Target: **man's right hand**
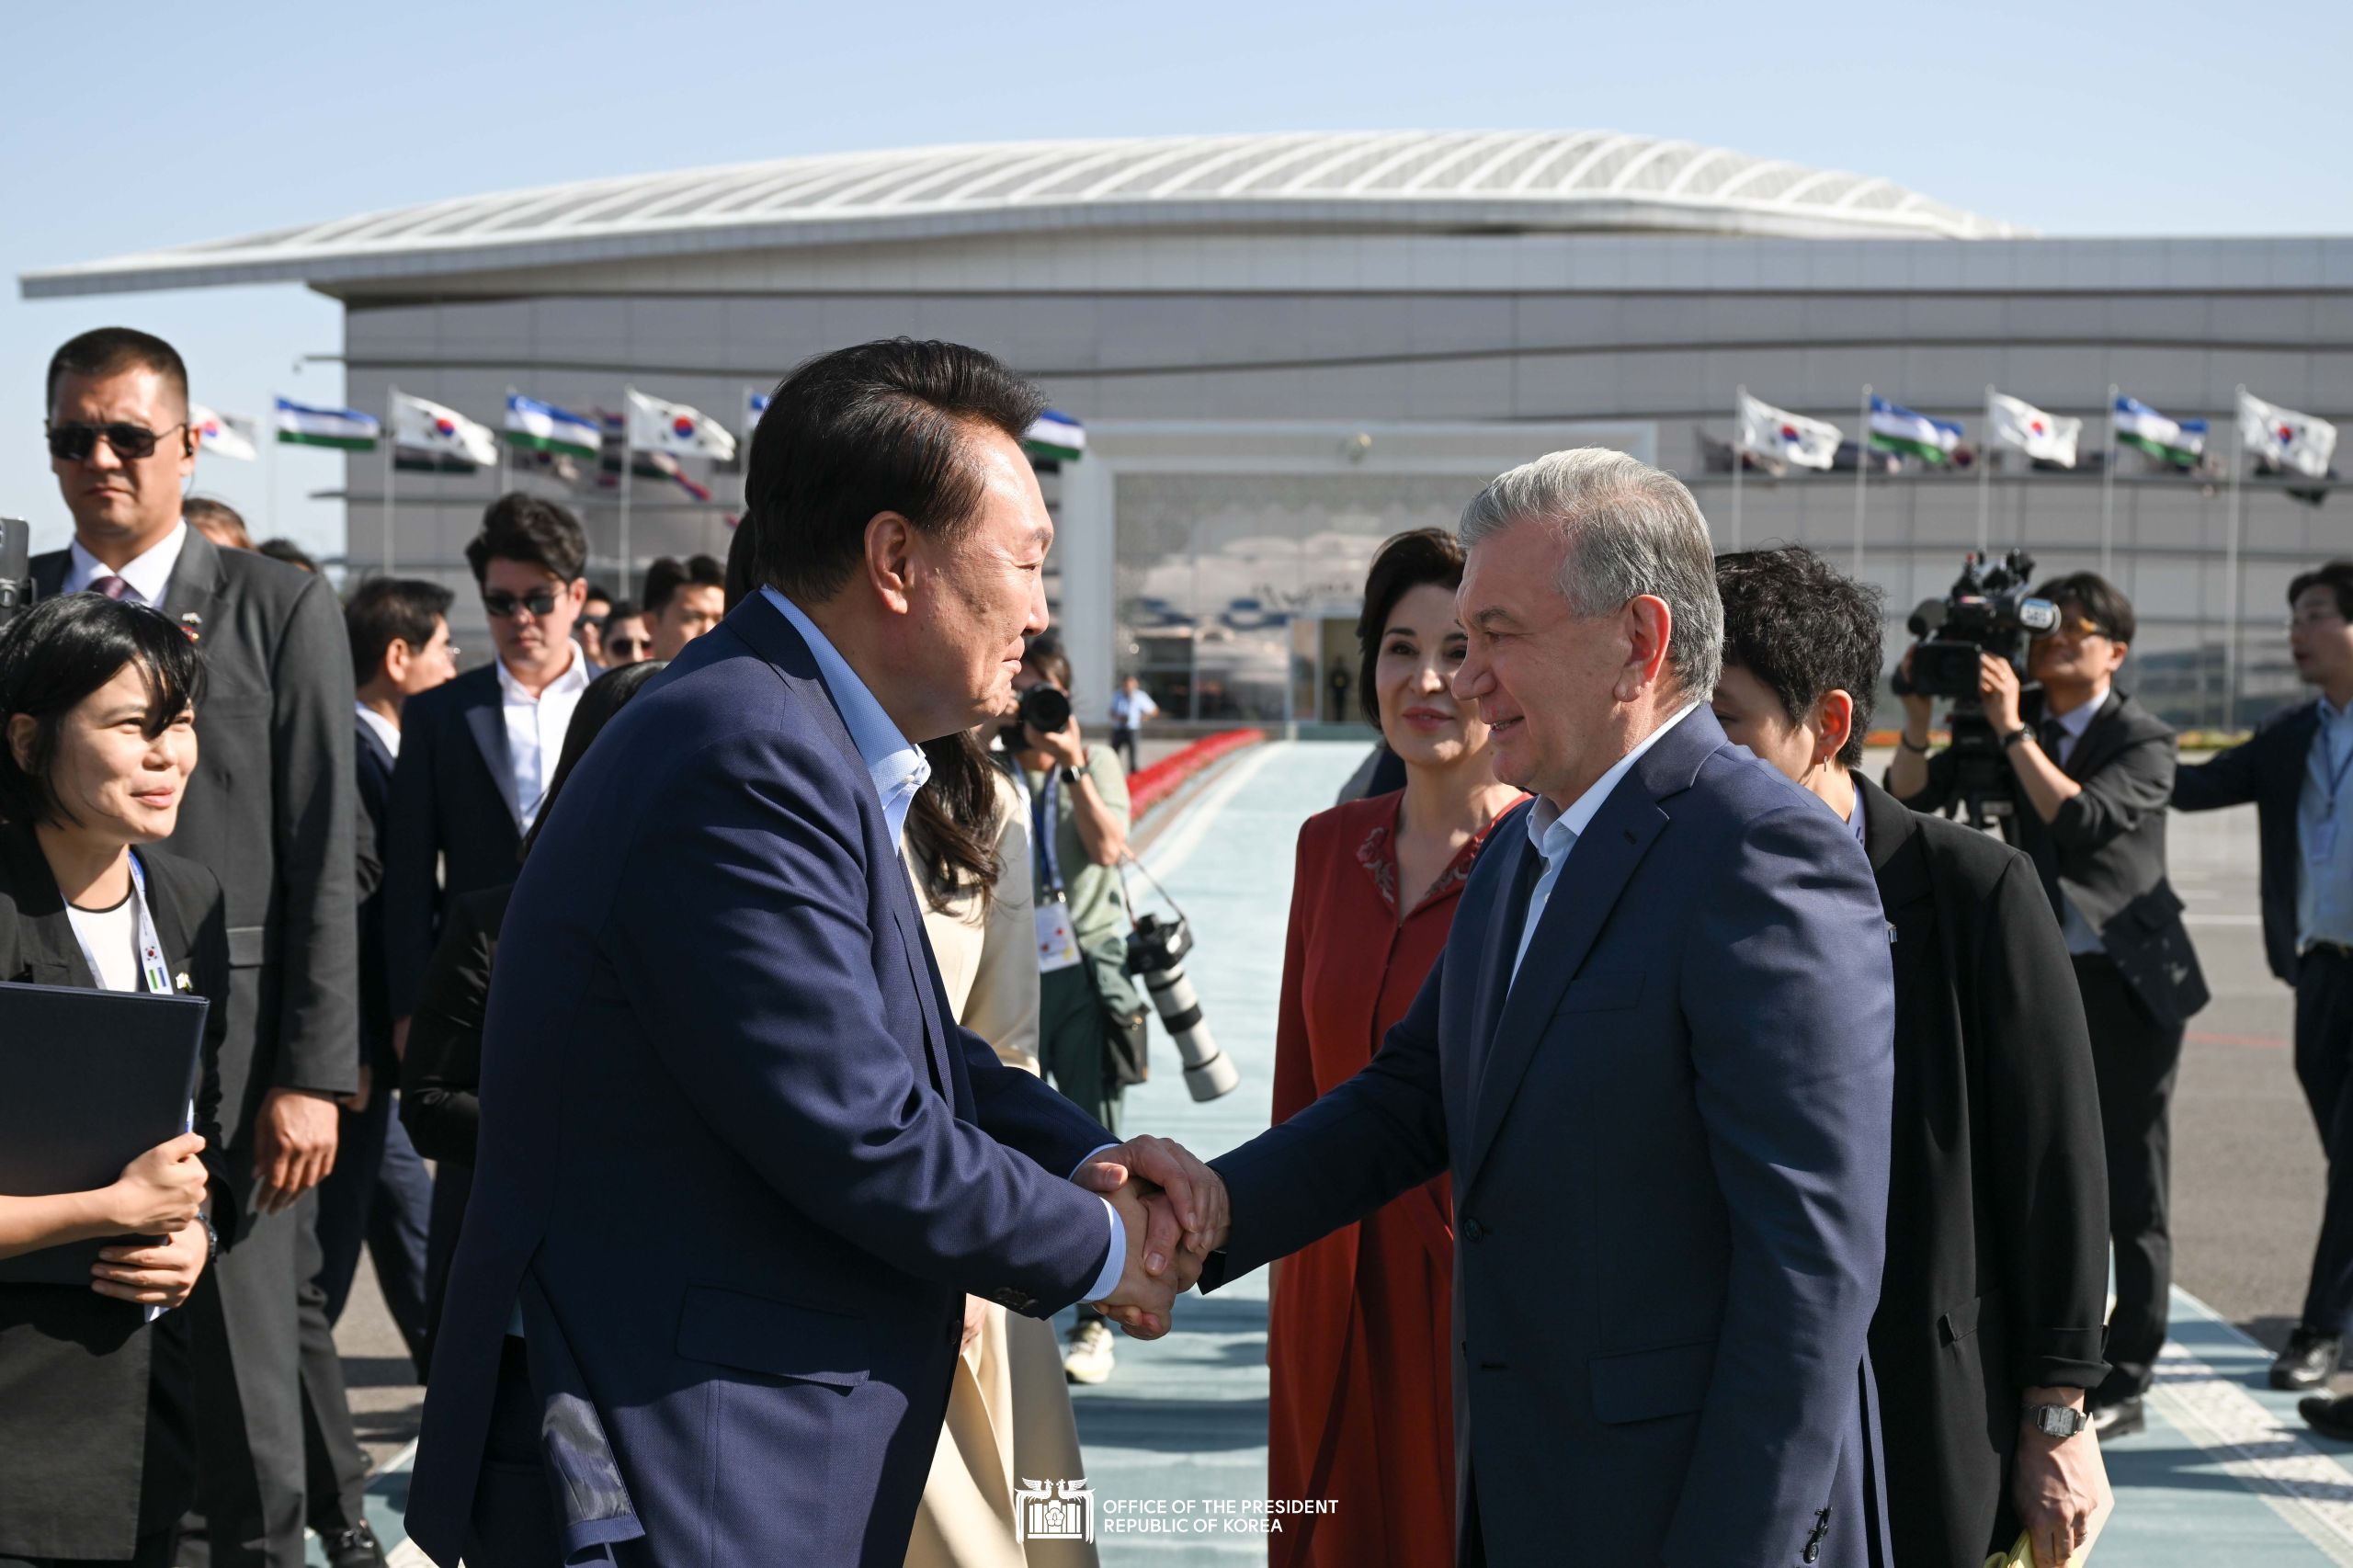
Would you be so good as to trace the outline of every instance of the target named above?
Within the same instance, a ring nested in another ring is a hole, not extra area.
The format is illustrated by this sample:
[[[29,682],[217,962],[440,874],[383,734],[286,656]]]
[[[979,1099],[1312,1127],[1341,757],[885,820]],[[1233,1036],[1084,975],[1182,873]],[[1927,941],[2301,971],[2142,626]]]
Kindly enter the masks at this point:
[[[1117,1290],[1096,1304],[1110,1318],[1120,1323],[1131,1336],[1146,1340],[1161,1337],[1170,1330],[1175,1295],[1188,1287],[1199,1269],[1188,1271],[1181,1266],[1172,1272],[1156,1274],[1145,1268],[1145,1250],[1154,1218],[1147,1212],[1148,1203],[1165,1203],[1166,1199],[1131,1180],[1104,1196],[1119,1211],[1125,1229],[1127,1256]]]
[[[277,1214],[293,1207],[301,1195],[324,1181],[333,1169],[337,1150],[340,1111],[335,1096],[280,1087],[266,1096],[255,1122],[256,1210],[264,1214]]]

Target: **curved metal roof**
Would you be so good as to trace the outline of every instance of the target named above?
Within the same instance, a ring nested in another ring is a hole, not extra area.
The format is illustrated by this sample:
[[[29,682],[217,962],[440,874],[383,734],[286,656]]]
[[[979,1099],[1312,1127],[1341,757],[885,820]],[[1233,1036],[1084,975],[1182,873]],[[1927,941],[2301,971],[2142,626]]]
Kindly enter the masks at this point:
[[[1877,178],[1811,168],[1686,142],[1600,131],[1479,132],[1386,131],[1172,137],[1164,139],[1003,143],[816,155],[664,175],[623,176],[460,199],[23,275],[27,295],[294,278],[327,283],[701,251],[1039,229],[1227,226],[1715,233],[1795,237],[1981,238],[2022,233]]]

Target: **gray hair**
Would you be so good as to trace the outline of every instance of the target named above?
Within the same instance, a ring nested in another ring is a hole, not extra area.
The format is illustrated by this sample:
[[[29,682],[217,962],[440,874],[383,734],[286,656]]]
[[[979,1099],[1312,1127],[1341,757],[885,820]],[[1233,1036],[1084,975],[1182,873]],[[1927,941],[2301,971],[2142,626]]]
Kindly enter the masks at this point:
[[[1556,588],[1574,614],[1584,619],[1612,613],[1638,596],[1653,595],[1665,603],[1672,618],[1668,660],[1680,693],[1704,700],[1712,693],[1722,671],[1723,619],[1708,527],[1690,491],[1673,476],[1613,449],[1586,447],[1554,452],[1506,472],[1492,481],[1465,506],[1457,533],[1466,551],[1522,519],[1541,522],[1566,548]]]

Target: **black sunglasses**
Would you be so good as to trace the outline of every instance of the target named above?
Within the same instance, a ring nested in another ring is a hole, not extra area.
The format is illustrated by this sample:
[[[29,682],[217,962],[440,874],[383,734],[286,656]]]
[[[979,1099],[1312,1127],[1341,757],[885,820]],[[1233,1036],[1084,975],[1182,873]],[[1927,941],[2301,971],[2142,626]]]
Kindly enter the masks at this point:
[[[633,654],[642,648],[650,648],[650,638],[622,635],[607,639],[606,645],[608,652],[625,655]]]
[[[97,441],[103,438],[119,459],[128,461],[151,458],[164,436],[189,428],[185,421],[159,432],[128,422],[90,423],[69,422],[46,426],[48,446],[51,457],[62,461],[85,461],[94,454]]]
[[[535,617],[546,617],[551,614],[557,602],[557,596],[552,590],[540,589],[521,597],[504,591],[492,591],[482,594],[482,602],[489,616],[502,619],[513,617],[520,609],[527,609]]]

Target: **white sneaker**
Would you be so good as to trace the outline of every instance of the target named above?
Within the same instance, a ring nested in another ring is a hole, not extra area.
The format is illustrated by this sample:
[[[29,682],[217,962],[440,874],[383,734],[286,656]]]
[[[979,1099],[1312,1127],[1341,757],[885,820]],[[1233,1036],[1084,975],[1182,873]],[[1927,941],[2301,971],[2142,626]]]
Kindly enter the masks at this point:
[[[1063,1363],[1068,1382],[1091,1386],[1104,1383],[1112,1372],[1115,1353],[1113,1334],[1106,1322],[1089,1318],[1079,1323],[1070,1335]]]

